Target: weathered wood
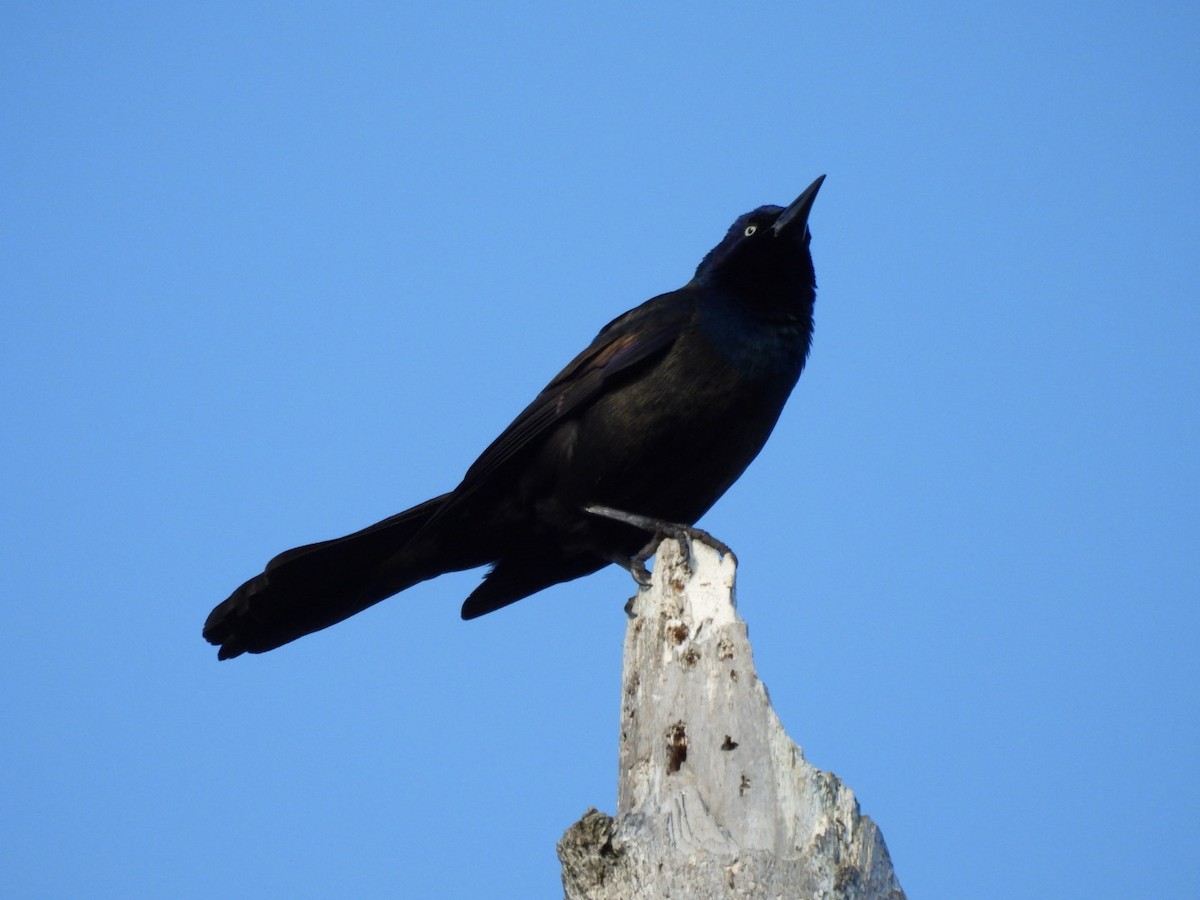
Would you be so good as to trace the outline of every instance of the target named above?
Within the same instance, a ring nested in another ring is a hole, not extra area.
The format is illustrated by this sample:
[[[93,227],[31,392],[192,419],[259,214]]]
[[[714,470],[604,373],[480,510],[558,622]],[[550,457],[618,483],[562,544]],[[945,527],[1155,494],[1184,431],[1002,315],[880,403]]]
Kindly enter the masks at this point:
[[[634,598],[625,640],[617,818],[591,810],[567,831],[558,845],[566,900],[658,900],[662,898],[825,898],[840,900],[904,900],[881,834],[870,819],[861,814],[852,791],[833,774],[815,769],[784,731],[755,672],[745,623],[737,613],[734,596],[735,561],[698,542],[691,545],[691,566],[674,541],[665,541],[658,550],[652,584]]]

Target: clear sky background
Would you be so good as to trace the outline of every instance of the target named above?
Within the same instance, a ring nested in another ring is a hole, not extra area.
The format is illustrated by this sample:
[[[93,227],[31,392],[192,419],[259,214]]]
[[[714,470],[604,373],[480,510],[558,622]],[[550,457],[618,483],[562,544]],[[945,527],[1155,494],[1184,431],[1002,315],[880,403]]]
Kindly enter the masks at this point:
[[[829,175],[810,220],[819,285],[816,337],[808,368],[763,455],[702,523],[739,552],[739,601],[779,717],[813,763],[843,777],[884,832],[901,882],[913,898],[1196,897],[1200,794],[1200,224],[1200,7],[1193,3],[823,4],[702,4],[589,8],[574,4],[38,3],[0,7],[0,370],[3,374],[0,710],[0,894],[9,897],[554,897],[561,891],[554,842],[590,805],[615,812],[620,656],[630,578],[614,568],[467,624],[457,610],[480,573],[447,576],[274,653],[220,664],[199,635],[206,612],[279,550],[353,530],[452,487],[475,456],[609,318],[683,282],[736,216],[763,203],[785,204],[822,172]]]

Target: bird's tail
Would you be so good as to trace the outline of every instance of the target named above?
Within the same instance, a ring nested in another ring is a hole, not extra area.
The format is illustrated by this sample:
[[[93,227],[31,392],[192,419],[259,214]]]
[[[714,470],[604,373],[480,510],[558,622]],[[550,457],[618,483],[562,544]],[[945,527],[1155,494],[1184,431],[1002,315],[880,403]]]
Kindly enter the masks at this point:
[[[262,653],[339,622],[422,580],[451,569],[397,564],[404,548],[441,507],[449,495],[442,495],[345,537],[295,548],[273,558],[262,572],[239,587],[231,596],[213,609],[204,626],[203,635],[210,643],[219,646],[219,659],[233,658],[245,652]]]

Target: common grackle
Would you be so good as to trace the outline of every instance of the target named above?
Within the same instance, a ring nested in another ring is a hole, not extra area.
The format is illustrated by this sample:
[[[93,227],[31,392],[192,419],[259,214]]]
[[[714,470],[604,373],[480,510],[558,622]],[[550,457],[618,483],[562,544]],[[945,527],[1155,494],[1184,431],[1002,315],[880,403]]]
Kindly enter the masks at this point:
[[[493,566],[461,608],[464,620],[480,616],[554,585],[618,563],[644,579],[644,563],[664,534],[686,531],[734,482],[763,447],[804,366],[812,338],[815,283],[807,221],[823,175],[786,208],[766,205],[738,218],[684,287],[651,299],[610,322],[481,455],[455,489],[348,536],[280,553],[210,613],[202,632],[224,658],[267,651],[342,620],[421,581],[447,572]]]

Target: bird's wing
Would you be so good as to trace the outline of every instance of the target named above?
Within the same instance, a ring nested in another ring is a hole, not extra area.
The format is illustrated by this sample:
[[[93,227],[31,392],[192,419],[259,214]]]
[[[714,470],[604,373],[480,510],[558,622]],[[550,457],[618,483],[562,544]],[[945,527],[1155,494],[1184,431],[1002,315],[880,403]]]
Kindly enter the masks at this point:
[[[593,402],[614,379],[628,376],[665,355],[691,319],[694,307],[690,290],[683,289],[655,297],[614,320],[604,327],[590,345],[574,359],[541,391],[537,397],[484,451],[468,470],[446,507],[451,508],[497,476],[509,462],[536,446],[555,426]]]

